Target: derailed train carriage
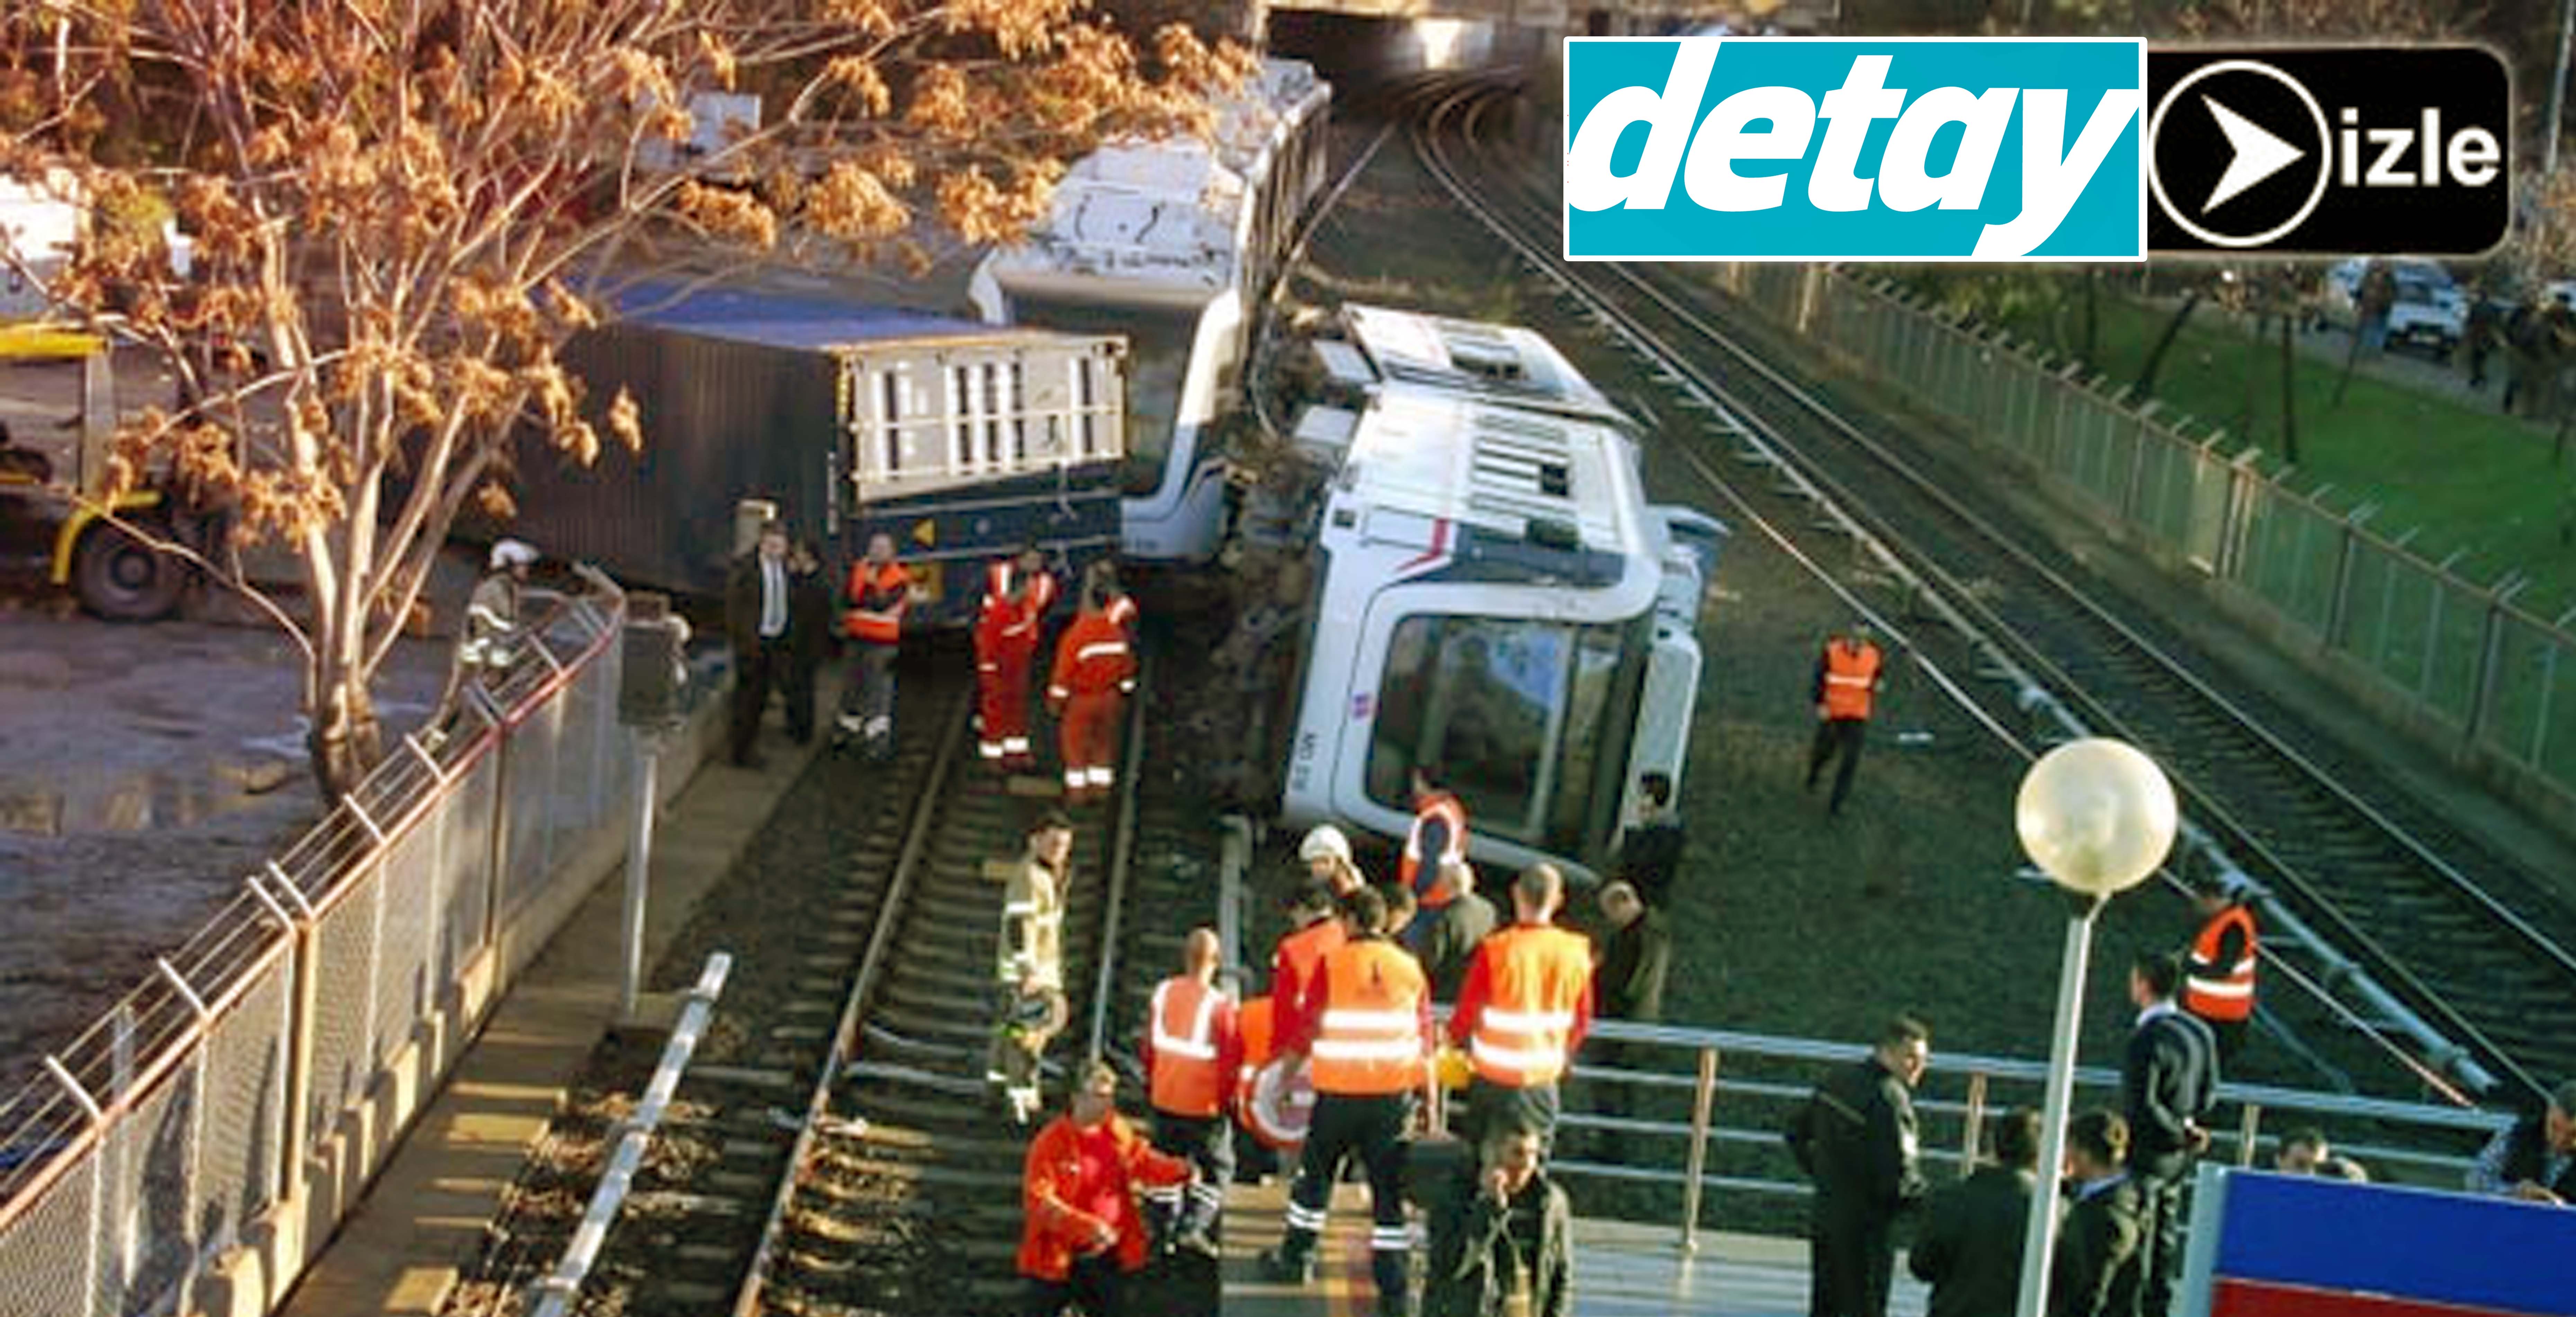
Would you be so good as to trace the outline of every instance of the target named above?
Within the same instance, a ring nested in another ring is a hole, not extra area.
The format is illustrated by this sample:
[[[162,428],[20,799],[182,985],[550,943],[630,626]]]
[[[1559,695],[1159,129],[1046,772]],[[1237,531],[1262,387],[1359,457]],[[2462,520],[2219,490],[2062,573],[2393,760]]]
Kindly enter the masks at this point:
[[[1701,664],[1696,623],[1727,529],[1704,512],[1647,501],[1638,460],[1639,429],[1541,336],[1526,329],[1354,305],[1339,316],[1340,337],[1315,340],[1319,398],[1300,413],[1293,438],[1307,480],[1272,484],[1268,503],[1309,509],[1272,527],[1270,552],[1297,555],[1308,584],[1293,670],[1271,692],[1270,734],[1254,752],[1279,762],[1279,815],[1294,826],[1335,820],[1399,838],[1409,823],[1408,777],[1415,764],[1438,764],[1471,813],[1472,858],[1513,868],[1545,858],[1597,873],[1646,770],[1682,776]],[[1258,507],[1242,525],[1247,544],[1265,537]]]

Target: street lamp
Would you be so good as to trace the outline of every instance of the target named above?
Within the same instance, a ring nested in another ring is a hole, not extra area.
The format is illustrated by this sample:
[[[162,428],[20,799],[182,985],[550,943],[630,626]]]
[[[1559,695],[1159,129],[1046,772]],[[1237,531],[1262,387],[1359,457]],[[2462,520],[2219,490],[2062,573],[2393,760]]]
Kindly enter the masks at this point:
[[[2017,1317],[2044,1317],[2057,1216],[2056,1185],[2063,1159],[2093,918],[2109,897],[2142,881],[2165,860],[2177,828],[2177,804],[2170,783],[2150,757],[2122,741],[2092,738],[2062,744],[2040,758],[2024,777],[2016,801],[2016,828],[2026,854],[2071,896],[2044,1108],[2038,1182],[2026,1228]]]

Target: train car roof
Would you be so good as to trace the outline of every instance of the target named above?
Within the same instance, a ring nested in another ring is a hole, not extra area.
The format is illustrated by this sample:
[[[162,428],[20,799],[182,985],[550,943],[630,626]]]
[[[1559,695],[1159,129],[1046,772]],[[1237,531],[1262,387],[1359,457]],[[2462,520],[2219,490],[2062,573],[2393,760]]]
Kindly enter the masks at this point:
[[[624,323],[647,325],[700,337],[765,346],[829,353],[900,341],[945,340],[991,342],[996,340],[1060,338],[1048,331],[999,327],[919,309],[858,301],[820,285],[761,284],[746,286],[646,280],[619,287],[610,297]]]
[[[1544,336],[1521,326],[1465,320],[1352,302],[1342,308],[1353,338],[1381,378],[1389,381],[1462,392],[1523,405],[1559,409],[1619,426],[1633,423]]]
[[[1631,440],[1617,427],[1580,417],[1536,412],[1445,392],[1394,386],[1379,393],[1361,417],[1343,461],[1340,487],[1366,518],[1389,514],[1456,522],[1516,540],[1531,539],[1535,523],[1570,530],[1583,550],[1631,556],[1646,550]]]
[[[1309,64],[1265,58],[1255,81],[1237,95],[1219,98],[1213,139],[1190,137],[1108,144],[1076,163],[1058,185],[1050,217],[1035,228],[1025,243],[995,252],[991,267],[1004,284],[1045,284],[1048,276],[1101,276],[1158,279],[1214,291],[1227,285],[1233,277],[1235,229],[1248,179],[1281,120],[1326,89]]]

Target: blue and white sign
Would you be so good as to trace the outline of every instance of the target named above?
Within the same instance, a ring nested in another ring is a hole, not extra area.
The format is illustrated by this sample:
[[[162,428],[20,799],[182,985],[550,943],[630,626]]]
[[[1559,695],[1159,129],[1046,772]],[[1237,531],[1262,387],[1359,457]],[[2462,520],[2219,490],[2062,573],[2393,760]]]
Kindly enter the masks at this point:
[[[2146,83],[2146,42],[2138,39],[1868,39],[1730,38],[1569,38],[1565,55],[1565,255],[1570,259],[2117,261],[2144,259],[2147,188],[2141,122]]]

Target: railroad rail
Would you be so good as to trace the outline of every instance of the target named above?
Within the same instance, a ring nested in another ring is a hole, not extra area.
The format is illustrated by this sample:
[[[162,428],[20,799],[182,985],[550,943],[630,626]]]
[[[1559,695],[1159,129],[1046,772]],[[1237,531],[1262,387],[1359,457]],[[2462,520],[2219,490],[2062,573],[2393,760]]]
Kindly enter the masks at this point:
[[[1556,202],[1521,166],[1481,141],[1480,122],[1508,91],[1488,81],[1454,88],[1419,119],[1414,143],[1427,168],[1482,222],[1593,317],[1647,357],[1669,385],[1716,408],[1716,421],[1829,499],[1931,591],[2099,732],[2131,738],[2168,766],[2194,817],[2248,872],[2526,1096],[2576,1065],[2576,955],[2542,929],[2542,918],[2566,918],[2559,898],[2266,700],[2222,681],[2182,638],[2093,583],[2023,547],[2002,514],[1969,502],[1978,482],[1918,448],[1899,452],[1723,324],[1713,292],[1657,267],[1559,261]],[[2012,600],[2010,620],[1984,600],[1989,590]]]

